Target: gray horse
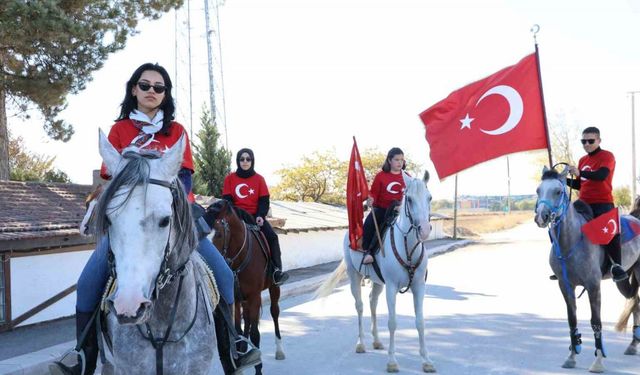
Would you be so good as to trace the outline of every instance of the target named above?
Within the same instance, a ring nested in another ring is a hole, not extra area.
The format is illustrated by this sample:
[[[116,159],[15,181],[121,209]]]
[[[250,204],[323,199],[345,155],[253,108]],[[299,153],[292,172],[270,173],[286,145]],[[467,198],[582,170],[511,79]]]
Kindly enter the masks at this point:
[[[592,372],[604,372],[604,367],[602,362],[605,357],[600,313],[601,309],[601,280],[612,277],[609,272],[603,274],[602,270],[605,260],[605,253],[601,246],[592,244],[581,232],[581,226],[588,221],[575,207],[576,203],[572,204],[567,194],[566,178],[567,170],[561,173],[544,167],[542,180],[537,190],[538,199],[535,211],[535,222],[540,228],[548,227],[552,243],[549,261],[551,267],[558,280],[560,289],[566,302],[571,343],[569,355],[562,367],[571,368],[576,366],[575,356],[581,352],[581,335],[577,328],[575,288],[582,285],[587,291],[591,308],[591,325],[594,332],[596,351],[596,358],[588,370]],[[616,284],[621,293],[630,300],[623,314],[627,316],[624,325],[632,312],[634,315],[634,332],[633,339],[625,354],[635,354],[640,337],[640,307],[638,303],[638,280],[640,280],[640,237],[636,237],[622,245],[622,266],[631,275],[630,279]],[[640,223],[635,217],[624,215],[625,219]]]
[[[103,374],[208,374],[216,348],[215,329],[212,317],[213,307],[217,300],[214,284],[207,275],[206,267],[195,252],[197,240],[189,205],[184,192],[177,182],[177,175],[181,165],[186,141],[184,137],[161,157],[150,159],[134,152],[118,153],[100,131],[100,153],[113,179],[106,188],[96,209],[97,227],[108,232],[113,255],[114,271],[118,278],[106,303],[109,312],[106,321],[111,345],[110,360],[103,368]]]

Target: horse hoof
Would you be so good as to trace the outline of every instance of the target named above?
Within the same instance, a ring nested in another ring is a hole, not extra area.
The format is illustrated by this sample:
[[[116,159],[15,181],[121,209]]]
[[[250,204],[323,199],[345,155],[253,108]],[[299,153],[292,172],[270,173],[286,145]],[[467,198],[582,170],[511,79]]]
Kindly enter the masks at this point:
[[[365,353],[365,348],[364,344],[360,343],[361,344],[357,344],[356,349],[356,353]]]
[[[423,363],[422,367],[423,371],[423,372],[430,373],[435,373],[436,371],[436,369],[434,365],[430,363]]]
[[[377,350],[381,350],[384,349],[384,345],[380,342],[374,342],[373,344],[373,348]]]
[[[275,355],[275,359],[278,360],[284,360],[286,357],[284,353],[285,352],[279,351],[277,351]]]
[[[399,372],[399,367],[397,363],[388,363],[387,366],[387,372],[391,373],[395,373]]]
[[[626,355],[636,355],[637,353],[637,348],[634,346],[628,346],[624,353]]]
[[[562,368],[575,368],[576,365],[576,361],[572,359],[567,359],[562,366]]]
[[[603,366],[602,365],[598,365],[594,364],[589,368],[589,372],[596,373],[603,373],[605,370]]]

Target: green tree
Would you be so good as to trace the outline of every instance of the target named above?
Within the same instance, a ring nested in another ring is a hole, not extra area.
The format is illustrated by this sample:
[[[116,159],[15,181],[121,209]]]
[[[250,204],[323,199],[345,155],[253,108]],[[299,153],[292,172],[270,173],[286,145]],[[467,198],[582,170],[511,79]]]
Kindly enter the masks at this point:
[[[73,126],[56,117],[66,106],[66,97],[69,93],[74,94],[85,88],[86,83],[91,79],[91,73],[101,68],[108,55],[124,47],[128,36],[135,34],[139,17],[157,19],[165,12],[182,5],[183,0],[68,0],[62,1],[40,0],[2,0],[0,4],[0,180],[7,180],[9,176],[7,113],[8,104],[24,115],[32,103],[44,117],[44,129],[51,138],[67,142],[74,133]]]
[[[26,150],[23,139],[20,136],[14,139],[10,137],[9,148],[9,157],[11,173],[10,180],[17,181],[32,181],[55,182],[71,182],[65,172],[56,169],[52,166],[56,157],[49,157],[44,155],[32,153]]]
[[[299,201],[309,201],[344,205],[346,198],[346,187],[348,168],[348,160],[339,160],[335,155],[335,150],[321,152],[316,150],[311,156],[303,158],[301,163],[295,166],[288,166],[275,172],[281,176],[281,180],[279,184],[270,190],[272,196],[276,199]],[[371,183],[374,177],[379,172],[387,154],[375,149],[367,149],[361,153],[361,160],[364,167],[369,184]],[[408,161],[407,169],[414,176],[422,178],[419,165]]]
[[[343,192],[339,190],[337,184],[338,176],[345,163],[337,159],[334,152],[327,151],[323,152],[315,151],[312,155],[303,157],[299,165],[293,166],[287,166],[275,172],[281,177],[280,183],[270,191],[275,199],[297,201],[304,201],[319,202],[333,204],[343,204]]]
[[[622,206],[620,207],[630,208],[632,203],[631,192],[630,188],[627,186],[623,186],[614,189],[613,191],[614,201],[616,206]]]
[[[231,153],[223,147],[219,146],[220,136],[217,126],[208,109],[203,106],[200,122],[201,122],[201,128],[197,135],[198,141],[193,143],[194,151],[195,172],[194,176],[193,191],[198,194],[221,197],[224,179],[230,171]]]

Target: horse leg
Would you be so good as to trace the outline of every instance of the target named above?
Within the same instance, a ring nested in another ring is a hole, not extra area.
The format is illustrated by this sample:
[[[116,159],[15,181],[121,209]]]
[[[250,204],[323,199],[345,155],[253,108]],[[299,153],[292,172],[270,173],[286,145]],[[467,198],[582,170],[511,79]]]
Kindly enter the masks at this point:
[[[379,338],[378,332],[377,321],[377,314],[376,312],[379,296],[383,290],[384,286],[381,284],[373,283],[372,289],[370,295],[370,305],[372,329],[372,334],[374,339],[373,344],[373,349],[385,349]]]
[[[601,294],[599,282],[595,287],[591,287],[587,290],[590,302],[591,312],[591,323],[594,334],[596,350],[595,353],[596,358],[589,369],[590,372],[601,373],[605,370],[604,366],[602,362],[604,357],[606,357],[604,350],[602,335],[602,327],[600,314],[601,308]]]
[[[570,331],[570,336],[571,342],[569,355],[561,367],[566,368],[575,368],[576,364],[575,356],[581,352],[581,335],[577,328],[576,304],[575,295],[575,288],[571,286],[572,293],[571,297],[566,290],[562,280],[559,280],[559,286],[566,303],[568,320]]]
[[[358,326],[359,332],[358,341],[356,347],[356,353],[365,353],[363,321],[363,303],[361,293],[361,284],[362,277],[356,270],[349,267],[348,272],[350,283],[351,292],[355,300],[355,306],[358,316]]]
[[[411,286],[414,303],[415,320],[415,324],[418,334],[420,349],[420,355],[422,359],[422,370],[429,373],[436,372],[435,366],[429,357],[426,349],[424,337],[424,328],[423,305],[426,286],[419,278],[414,278],[412,286]]]
[[[638,296],[634,297],[635,306],[633,312],[633,337],[632,341],[627,349],[626,348],[625,354],[630,355],[635,355],[638,351],[637,347],[640,342],[640,305],[639,301]]]
[[[395,341],[396,319],[396,304],[397,290],[394,285],[386,284],[386,296],[388,308],[388,325],[390,340],[389,344],[388,355],[387,372],[394,373],[399,371],[399,367],[397,361],[395,357]]]
[[[259,292],[249,298],[247,305],[247,319],[245,323],[249,328],[248,333],[251,341],[258,349],[260,346],[260,338],[259,325],[261,302],[261,296],[260,292]],[[256,375],[262,375],[262,363],[255,366],[255,371]]]
[[[276,349],[275,360],[283,360],[285,359],[279,326],[279,318],[280,310],[279,306],[280,290],[279,286],[273,285],[269,287],[270,301],[270,311],[274,324]]]

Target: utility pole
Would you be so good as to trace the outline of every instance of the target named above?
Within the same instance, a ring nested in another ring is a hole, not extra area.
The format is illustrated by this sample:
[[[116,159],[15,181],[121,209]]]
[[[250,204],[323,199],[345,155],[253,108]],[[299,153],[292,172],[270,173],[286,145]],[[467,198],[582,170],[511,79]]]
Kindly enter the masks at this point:
[[[631,91],[629,92],[631,99],[631,124],[632,134],[631,138],[632,142],[632,205],[635,201],[636,197],[636,186],[637,182],[636,169],[636,155],[635,138],[636,140],[635,133],[635,104],[634,95],[640,92],[640,91]]]
[[[506,156],[507,166],[507,185],[508,189],[507,202],[507,213],[510,213],[511,211],[511,207],[510,209],[511,204],[510,189],[510,173],[509,158],[510,157]]]
[[[213,58],[211,46],[211,33],[213,32],[210,25],[209,0],[204,0],[205,10],[206,32],[206,38],[208,58],[209,91],[210,111],[211,113],[212,123],[216,123],[216,117],[215,94],[213,68]]]
[[[193,99],[193,94],[192,71],[191,34],[190,9],[190,0],[187,0],[187,19],[188,41],[188,58],[189,70],[188,68],[189,76],[189,113],[190,131],[189,138],[193,140]]]
[[[457,239],[457,215],[458,195],[458,174],[456,174],[455,177],[454,199],[454,216],[453,221],[454,219],[453,228],[453,239]]]

